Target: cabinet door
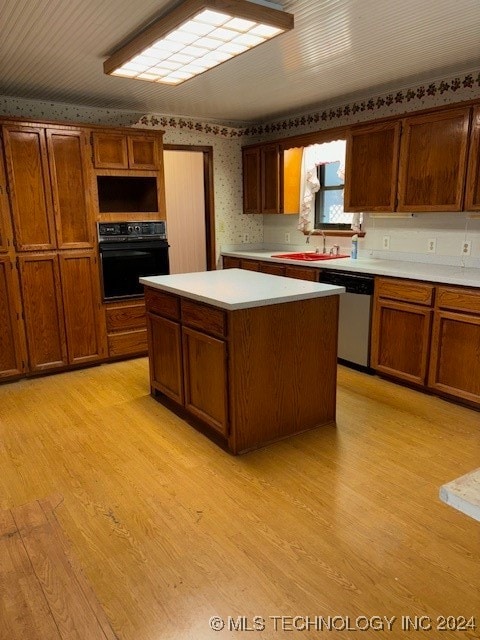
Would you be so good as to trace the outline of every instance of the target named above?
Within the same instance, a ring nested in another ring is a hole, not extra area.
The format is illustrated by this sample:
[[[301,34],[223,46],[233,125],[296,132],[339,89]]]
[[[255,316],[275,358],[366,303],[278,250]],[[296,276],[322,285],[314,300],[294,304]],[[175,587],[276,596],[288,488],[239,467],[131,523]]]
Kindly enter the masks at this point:
[[[429,387],[436,390],[480,405],[480,316],[476,316],[446,311],[436,311],[434,317],[432,340],[432,352],[429,376]]]
[[[315,282],[319,281],[320,270],[318,269],[306,267],[302,267],[290,265],[286,265],[285,270],[285,276],[287,277]]]
[[[92,134],[93,153],[94,165],[96,168],[117,169],[129,169],[128,156],[127,139],[126,135],[111,133],[104,133],[96,132]]]
[[[238,258],[231,257],[227,256],[223,256],[223,267],[224,269],[231,268],[241,268],[241,260]]]
[[[106,334],[103,318],[100,313],[101,303],[99,279],[99,272],[96,253],[87,251],[71,251],[60,255],[60,271],[63,300],[68,359],[69,364],[87,363],[105,357],[106,353]]]
[[[271,274],[272,275],[285,276],[285,266],[280,264],[273,263],[267,262],[260,262],[259,267],[259,271],[263,273]]]
[[[227,405],[228,401],[227,382],[227,349],[225,341],[217,339],[195,330],[183,327],[182,332],[184,364],[185,408],[224,436],[228,434],[228,416]]]
[[[60,279],[59,275],[58,256],[54,253],[24,255],[18,258],[20,271],[21,286],[24,308],[25,324],[28,348],[28,356],[31,371],[40,371],[62,367],[67,365],[67,354]]]
[[[372,351],[371,355],[372,367],[379,372],[416,384],[422,385],[426,384],[427,365],[428,361],[432,310],[428,308],[406,303],[381,300],[377,300],[374,309],[372,328]]]
[[[127,138],[129,168],[133,169],[150,170],[148,169],[156,170],[158,163],[158,155],[157,142],[156,138],[147,136],[129,136]]]
[[[151,387],[163,393],[178,403],[184,405],[182,354],[182,341],[180,324],[173,321],[151,313],[147,313],[147,331]]]
[[[399,180],[398,211],[462,211],[470,112],[469,107],[439,112],[422,116],[413,116],[404,120],[400,157]]]
[[[17,251],[25,251],[51,249],[55,247],[55,234],[46,144],[44,129],[40,128],[8,125],[4,127],[4,137],[6,164],[10,188],[10,195]]]
[[[398,170],[399,145],[401,126],[401,122],[389,122],[382,124],[364,126],[351,130],[347,137],[344,204],[345,211],[382,211],[395,212]]]
[[[243,161],[243,212],[246,214],[260,214],[261,206],[260,167],[260,148],[254,148],[252,149],[243,149],[242,157]]]
[[[281,193],[283,193],[283,156],[280,152],[279,146],[275,144],[261,147],[261,213],[270,213],[274,214],[283,213],[283,201],[281,201]]]
[[[480,211],[480,105],[474,109],[472,124],[472,133],[468,167],[465,207],[467,211]]]
[[[58,248],[79,248],[94,247],[94,222],[92,210],[91,181],[87,154],[88,150],[88,139],[85,132],[53,129],[46,130],[49,159]]]
[[[20,318],[19,311],[21,303],[17,280],[13,276],[13,267],[9,257],[0,257],[0,379],[17,376],[24,372],[24,365],[22,361],[22,346],[20,332]]]
[[[7,182],[3,159],[3,145],[0,137],[0,253],[4,253],[8,251],[13,241],[13,234],[11,224],[10,207],[7,192]]]

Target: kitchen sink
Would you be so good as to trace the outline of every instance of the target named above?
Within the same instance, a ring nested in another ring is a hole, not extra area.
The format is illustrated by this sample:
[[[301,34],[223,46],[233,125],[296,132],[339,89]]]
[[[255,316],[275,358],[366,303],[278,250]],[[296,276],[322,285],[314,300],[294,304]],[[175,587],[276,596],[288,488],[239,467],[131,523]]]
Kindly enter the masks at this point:
[[[310,261],[319,261],[336,259],[341,258],[347,258],[351,256],[341,254],[337,255],[324,254],[313,252],[304,252],[302,253],[271,254],[273,255],[271,257],[287,259],[295,260]]]

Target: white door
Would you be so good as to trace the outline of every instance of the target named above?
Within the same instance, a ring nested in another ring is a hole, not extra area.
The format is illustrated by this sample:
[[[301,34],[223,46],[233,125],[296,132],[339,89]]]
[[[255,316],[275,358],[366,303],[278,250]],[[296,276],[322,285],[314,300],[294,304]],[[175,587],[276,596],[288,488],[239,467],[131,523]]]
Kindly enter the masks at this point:
[[[170,245],[169,257],[171,274],[201,271],[206,271],[207,266],[206,255],[205,199],[204,176],[204,160],[202,152],[164,150],[164,157],[167,227],[168,241]]]

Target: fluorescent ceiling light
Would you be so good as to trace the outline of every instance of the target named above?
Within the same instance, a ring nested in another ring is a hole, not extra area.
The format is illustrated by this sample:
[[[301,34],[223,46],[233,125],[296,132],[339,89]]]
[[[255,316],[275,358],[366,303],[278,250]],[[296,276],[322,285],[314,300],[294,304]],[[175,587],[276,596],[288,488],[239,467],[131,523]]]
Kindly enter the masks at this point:
[[[104,73],[111,75],[173,85],[177,85],[218,65],[284,32],[293,28],[293,15],[274,8],[246,0],[185,0],[181,5],[155,22],[104,62]]]

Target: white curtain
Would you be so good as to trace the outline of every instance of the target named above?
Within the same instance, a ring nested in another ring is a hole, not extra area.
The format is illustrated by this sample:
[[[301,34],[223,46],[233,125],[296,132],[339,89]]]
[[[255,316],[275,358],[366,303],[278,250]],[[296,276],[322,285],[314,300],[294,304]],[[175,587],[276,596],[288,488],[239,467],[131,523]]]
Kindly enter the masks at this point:
[[[315,193],[319,190],[320,186],[317,175],[317,166],[323,164],[335,162],[341,162],[337,174],[340,178],[344,179],[346,142],[345,140],[337,140],[327,143],[312,145],[304,148],[303,152],[301,176],[300,205],[300,211],[298,229],[307,233],[313,230],[314,226],[314,207]]]

